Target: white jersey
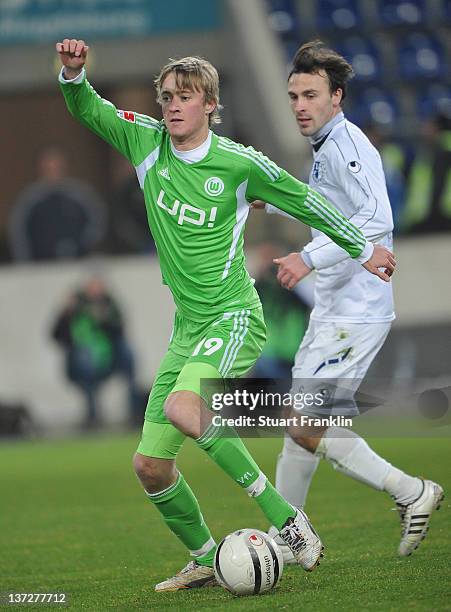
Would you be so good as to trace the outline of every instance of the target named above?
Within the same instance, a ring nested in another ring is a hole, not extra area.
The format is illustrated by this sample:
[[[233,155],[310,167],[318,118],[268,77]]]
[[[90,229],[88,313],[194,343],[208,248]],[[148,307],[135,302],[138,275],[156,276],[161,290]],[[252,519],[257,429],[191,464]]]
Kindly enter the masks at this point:
[[[314,161],[309,181],[310,186],[326,198],[361,230],[369,241],[392,249],[393,219],[381,159],[379,153],[360,129],[345,119],[341,112],[321,129],[311,140],[314,150]],[[310,317],[315,320],[356,323],[380,323],[395,319],[393,301],[392,285],[371,274],[320,231],[312,229],[312,240],[304,248],[305,260],[316,269],[314,308]],[[267,204],[267,213],[281,212],[277,208]]]

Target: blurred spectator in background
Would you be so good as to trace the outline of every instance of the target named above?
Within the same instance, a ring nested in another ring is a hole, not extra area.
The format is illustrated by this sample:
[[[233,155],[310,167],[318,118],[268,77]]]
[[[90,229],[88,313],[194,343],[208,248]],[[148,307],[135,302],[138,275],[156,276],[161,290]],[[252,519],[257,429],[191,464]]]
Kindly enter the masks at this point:
[[[363,130],[371,142],[376,148],[381,156],[389,198],[393,216],[394,226],[395,233],[401,229],[401,222],[405,200],[406,182],[406,176],[408,165],[407,153],[405,148],[401,144],[389,139],[380,126],[375,123],[371,123]]]
[[[416,149],[416,155],[409,174],[405,208],[402,220],[404,230],[409,233],[417,233],[440,232],[451,230],[451,103],[432,119],[425,123],[423,131],[423,141]]]
[[[67,177],[67,161],[65,153],[61,148],[51,146],[40,151],[37,161],[38,180],[23,191],[14,206],[9,222],[9,236],[11,253],[14,260],[25,261],[47,260],[80,257],[92,252],[102,239],[105,232],[105,207],[93,188],[79,180]]]
[[[267,330],[267,340],[261,355],[252,371],[252,375],[257,378],[291,379],[291,368],[301,340],[308,325],[309,309],[305,300],[294,291],[290,292],[282,288],[277,279],[277,266],[273,263],[273,259],[280,256],[287,247],[279,247],[275,244],[270,242],[263,242],[257,248],[257,259],[259,267],[256,272],[257,280],[255,286],[261,298]]]
[[[66,374],[71,381],[81,388],[86,400],[86,414],[84,426],[89,429],[99,424],[99,412],[97,394],[100,384],[115,374],[121,374],[125,377],[128,388],[129,402],[129,411],[131,424],[142,423],[143,412],[139,404],[140,396],[135,383],[135,375],[134,356],[125,335],[123,318],[118,305],[107,289],[101,277],[93,276],[80,289],[70,296],[66,305],[58,316],[52,332],[53,338],[64,348],[66,355]]]
[[[156,249],[149,227],[143,193],[138,183],[134,169],[127,162],[126,166],[127,170],[120,182],[113,195],[111,210],[111,221],[109,241],[110,252],[117,254],[135,253],[140,254],[154,253]]]

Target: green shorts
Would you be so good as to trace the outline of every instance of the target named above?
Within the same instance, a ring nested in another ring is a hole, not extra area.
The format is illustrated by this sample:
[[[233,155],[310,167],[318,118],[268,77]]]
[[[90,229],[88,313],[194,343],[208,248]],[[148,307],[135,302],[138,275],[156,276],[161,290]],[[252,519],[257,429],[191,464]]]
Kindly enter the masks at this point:
[[[137,452],[148,456],[164,458],[174,458],[184,439],[184,435],[171,425],[164,414],[164,404],[169,394],[176,391],[191,391],[198,394],[208,403],[209,399],[208,390],[202,380],[240,377],[250,370],[260,355],[266,339],[266,330],[261,307],[254,309],[243,309],[226,313],[204,323],[195,322],[176,313],[173,332],[167,352],[161,363],[148,400],[142,438]],[[165,427],[153,427],[153,424],[165,425]]]

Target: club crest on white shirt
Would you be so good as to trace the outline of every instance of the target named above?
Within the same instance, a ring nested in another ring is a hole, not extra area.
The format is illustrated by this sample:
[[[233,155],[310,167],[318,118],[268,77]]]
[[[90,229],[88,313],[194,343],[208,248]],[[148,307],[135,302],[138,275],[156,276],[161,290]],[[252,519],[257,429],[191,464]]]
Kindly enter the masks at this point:
[[[312,177],[314,181],[314,182],[318,183],[322,181],[325,175],[325,164],[323,160],[316,160],[318,161],[314,161],[312,171]]]

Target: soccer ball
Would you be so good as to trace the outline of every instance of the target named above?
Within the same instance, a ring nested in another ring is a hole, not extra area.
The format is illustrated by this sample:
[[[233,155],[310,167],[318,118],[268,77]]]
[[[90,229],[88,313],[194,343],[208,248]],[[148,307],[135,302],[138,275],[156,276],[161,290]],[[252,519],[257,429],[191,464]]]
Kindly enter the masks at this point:
[[[217,581],[234,595],[249,595],[267,592],[277,584],[283,572],[283,556],[275,541],[266,533],[256,529],[241,529],[226,536],[220,543],[215,554],[214,565],[214,570]]]

